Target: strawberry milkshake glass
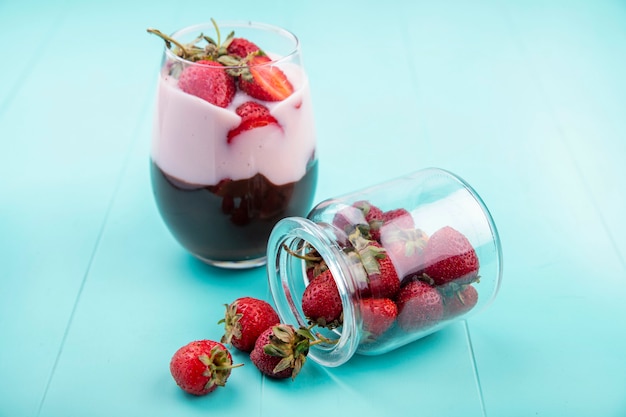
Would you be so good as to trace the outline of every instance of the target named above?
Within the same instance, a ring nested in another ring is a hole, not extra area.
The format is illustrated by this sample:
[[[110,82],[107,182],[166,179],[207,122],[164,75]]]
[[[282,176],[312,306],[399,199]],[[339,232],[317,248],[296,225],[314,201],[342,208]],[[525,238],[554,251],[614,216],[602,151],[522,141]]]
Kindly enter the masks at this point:
[[[299,42],[295,35],[279,27],[253,22],[214,22],[185,28],[169,36],[155,29],[147,29],[166,41],[157,89],[151,152],[151,179],[155,201],[162,218],[172,235],[187,251],[208,264],[228,268],[248,268],[265,264],[267,241],[274,224],[284,217],[306,215],[312,204],[317,182],[316,140],[309,84],[302,62]]]

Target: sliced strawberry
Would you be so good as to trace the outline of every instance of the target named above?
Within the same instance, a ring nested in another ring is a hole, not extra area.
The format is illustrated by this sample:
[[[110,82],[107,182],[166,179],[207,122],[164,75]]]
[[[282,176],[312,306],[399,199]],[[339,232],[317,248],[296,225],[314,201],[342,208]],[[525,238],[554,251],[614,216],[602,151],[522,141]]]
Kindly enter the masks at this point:
[[[249,54],[258,52],[260,49],[257,45],[250,41],[244,38],[233,38],[227,48],[227,52],[232,55],[242,58],[246,58]]]
[[[233,77],[227,74],[222,65],[216,62],[207,60],[202,60],[185,68],[181,73],[178,81],[178,85],[181,90],[187,93],[203,99],[210,103],[223,108],[227,107],[231,102],[236,92],[236,85]]]
[[[227,135],[227,142],[230,144],[235,137],[244,132],[257,128],[267,126],[273,124],[280,126],[278,122],[271,114],[269,110],[264,106],[256,102],[248,101],[237,107],[236,112],[242,119],[240,124],[235,128],[229,131]]]
[[[287,77],[281,69],[271,64],[270,58],[264,55],[258,55],[251,58],[248,62],[248,68],[250,73],[248,77],[242,76],[239,81],[240,88],[249,95],[260,100],[269,101],[281,101],[288,97],[293,93],[294,89]]]
[[[259,103],[252,101],[247,101],[237,107],[236,112],[243,119],[253,119],[263,117],[270,115],[269,109],[263,105]]]

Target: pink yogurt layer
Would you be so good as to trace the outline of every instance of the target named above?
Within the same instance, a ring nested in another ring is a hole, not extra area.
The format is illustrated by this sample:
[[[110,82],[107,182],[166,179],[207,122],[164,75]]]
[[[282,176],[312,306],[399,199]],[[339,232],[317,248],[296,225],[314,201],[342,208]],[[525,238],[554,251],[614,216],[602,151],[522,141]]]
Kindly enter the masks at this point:
[[[166,173],[188,183],[202,185],[213,185],[226,178],[234,180],[246,179],[260,173],[277,185],[294,182],[303,177],[315,150],[315,133],[309,83],[301,68],[292,64],[281,67],[296,90],[291,96],[280,102],[264,102],[257,100],[238,90],[232,103],[226,108],[221,108],[180,90],[176,79],[168,74],[167,68],[163,69],[158,81],[157,96],[153,130],[152,159]],[[231,143],[227,143],[227,133],[239,125],[241,118],[234,112],[237,106],[249,100],[257,101],[267,107],[280,126],[271,125],[250,130],[235,137]]]

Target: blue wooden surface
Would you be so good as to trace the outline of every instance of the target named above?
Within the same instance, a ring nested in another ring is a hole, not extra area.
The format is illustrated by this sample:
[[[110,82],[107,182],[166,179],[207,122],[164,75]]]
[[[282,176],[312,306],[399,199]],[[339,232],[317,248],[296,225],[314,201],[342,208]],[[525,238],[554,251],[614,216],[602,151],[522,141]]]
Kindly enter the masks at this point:
[[[481,416],[626,416],[626,196],[626,2],[617,0],[344,1],[278,1],[260,6],[258,2],[66,1],[0,1],[0,36],[3,46],[0,68],[0,373],[0,416],[207,416],[272,416],[279,407],[300,408],[299,415],[360,415]],[[259,20],[289,28],[300,37],[313,91],[320,163],[317,201],[428,166],[438,166],[457,173],[477,189],[492,212],[500,231],[505,258],[503,283],[497,301],[483,313],[394,352],[376,357],[357,357],[339,368],[326,369],[309,361],[296,382],[265,380],[244,355],[234,352],[235,359],[247,365],[234,371],[226,387],[205,398],[190,398],[176,387],[167,370],[170,357],[178,347],[196,338],[219,338],[223,304],[245,294],[269,299],[264,270],[222,271],[196,262],[173,241],[159,217],[151,194],[148,169],[153,98],[162,45],[144,31],[151,25],[167,32],[212,18]]]

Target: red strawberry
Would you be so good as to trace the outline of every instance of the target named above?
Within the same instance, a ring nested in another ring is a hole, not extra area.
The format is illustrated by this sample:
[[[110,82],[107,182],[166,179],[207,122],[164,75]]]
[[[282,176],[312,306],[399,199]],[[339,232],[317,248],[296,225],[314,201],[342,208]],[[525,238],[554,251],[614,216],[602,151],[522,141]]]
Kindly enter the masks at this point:
[[[424,262],[425,266],[424,273],[430,277],[436,285],[442,285],[454,280],[460,283],[471,283],[477,279],[479,267],[479,261],[476,252],[466,237],[456,230],[448,226],[440,229],[434,233],[429,239],[424,249]]]
[[[367,275],[367,287],[361,289],[361,295],[364,297],[385,298],[394,298],[400,287],[400,280],[395,268],[390,258],[383,247],[378,242],[359,239],[350,239],[357,250],[362,264]]]
[[[262,332],[271,326],[280,323],[280,318],[272,306],[266,301],[250,297],[242,297],[227,305],[224,319],[220,320],[218,324],[224,324],[225,328],[225,332],[220,342],[227,344],[231,344],[236,348],[245,352],[250,352],[254,347],[256,340]]]
[[[444,306],[444,318],[450,318],[464,314],[472,309],[477,304],[478,294],[474,286],[470,285],[465,285],[452,291],[442,291]]]
[[[367,201],[362,200],[354,203],[353,206],[358,208],[362,211],[366,221],[369,225],[370,229],[370,235],[373,240],[380,242],[380,228],[382,224],[383,218],[383,212],[381,209]]]
[[[422,230],[413,228],[409,229],[402,229],[393,224],[388,223],[383,225],[381,232],[381,243],[386,250],[393,263],[400,278],[405,281],[407,277],[423,269],[423,250],[428,239],[427,235]]]
[[[313,338],[309,331],[305,329],[296,330],[293,326],[285,324],[279,324],[266,329],[259,337],[256,342],[255,346],[250,355],[250,359],[261,372],[266,375],[275,378],[282,379],[291,377],[293,379],[297,376],[305,362],[309,349],[310,343]]]
[[[343,307],[337,286],[330,270],[326,270],[313,279],[305,289],[302,296],[302,309],[304,314],[311,323],[315,323],[319,326],[333,328],[338,327],[342,322]]]
[[[366,341],[374,339],[382,334],[392,325],[396,318],[398,312],[396,304],[390,298],[363,298],[360,303],[361,314],[363,322],[363,329],[366,333]]]
[[[444,309],[441,295],[435,288],[421,281],[414,281],[401,288],[396,299],[398,310],[398,323],[401,328],[406,331],[413,331],[420,330],[435,324],[442,319]]]
[[[240,58],[246,58],[249,54],[254,53],[260,51],[260,49],[257,45],[250,41],[244,38],[233,38],[231,42],[228,44],[227,51],[230,54],[236,56]]]
[[[356,227],[360,225],[367,225],[367,222],[362,211],[352,206],[347,206],[337,211],[332,221],[332,224],[339,229],[347,234],[351,234]]]
[[[267,126],[271,124],[275,124],[279,126],[278,121],[274,118],[266,107],[258,103],[252,101],[248,101],[237,107],[236,112],[242,119],[239,125],[235,128],[229,131],[227,135],[227,142],[231,143],[236,136],[246,131],[256,128]]]
[[[291,83],[281,69],[271,64],[271,59],[264,55],[252,56],[248,62],[249,76],[241,76],[239,82],[240,88],[249,95],[260,100],[269,101],[280,101],[286,98],[292,94],[294,89]]]
[[[388,255],[378,261],[379,265],[380,273],[369,277],[370,281],[369,285],[372,296],[385,298],[383,297],[394,298],[400,288],[400,279],[390,257]]]
[[[241,365],[233,365],[231,355],[225,346],[218,342],[207,340],[199,340],[190,343],[177,350],[173,356],[170,363],[170,371],[178,386],[185,391],[191,394],[200,396],[207,394],[213,391],[219,386],[224,386],[231,373],[232,368]]]
[[[203,99],[214,105],[224,108],[230,104],[236,92],[236,85],[234,80],[231,76],[227,74],[222,65],[216,62],[207,60],[200,60],[196,64],[187,66],[181,73],[178,82],[179,88],[183,91]]]
[[[390,210],[382,213],[382,219],[384,224],[387,225],[392,224],[402,229],[413,229],[415,226],[414,221],[410,213],[406,209],[400,208],[398,209]]]
[[[394,298],[400,287],[400,279],[390,257],[385,254],[384,257],[378,259],[378,266],[380,272],[368,275],[369,283],[368,288],[362,291],[364,296],[371,296],[375,298]]]

